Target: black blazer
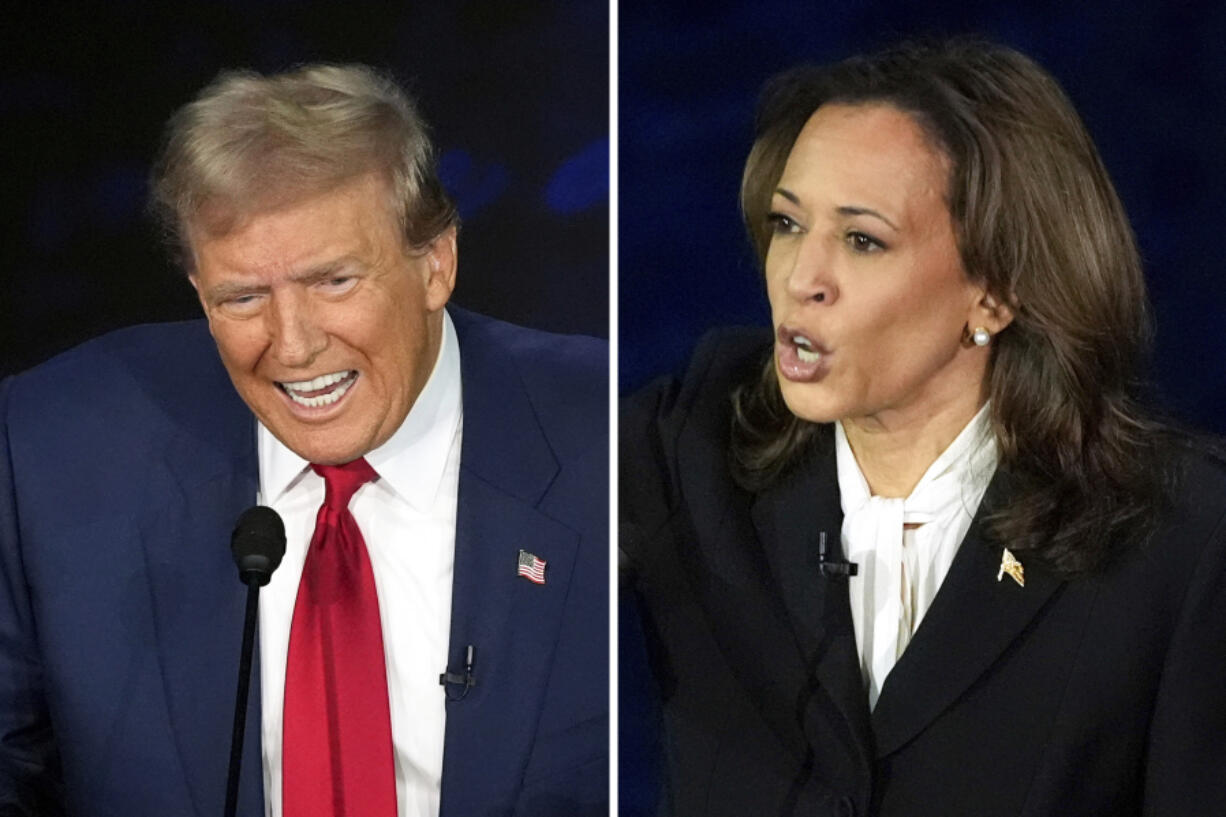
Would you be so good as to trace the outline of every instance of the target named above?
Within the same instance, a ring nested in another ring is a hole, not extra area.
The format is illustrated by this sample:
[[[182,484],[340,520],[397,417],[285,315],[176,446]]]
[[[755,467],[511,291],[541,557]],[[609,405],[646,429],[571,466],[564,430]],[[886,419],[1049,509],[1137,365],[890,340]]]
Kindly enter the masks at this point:
[[[621,528],[629,591],[640,606],[663,722],[667,783],[663,811],[680,815],[1050,815],[1226,815],[1226,463],[1206,455],[1185,455],[1180,497],[1147,545],[1122,554],[1095,577],[1065,582],[1035,564],[1025,564],[1025,586],[997,578],[1003,546],[989,539],[978,516],[929,611],[887,681],[871,715],[859,668],[845,579],[819,575],[815,542],[823,530],[837,559],[842,517],[833,451],[812,456],[760,494],[738,488],[729,473],[730,394],[736,385],[756,375],[768,352],[763,332],[725,331],[705,340],[683,381],[657,384],[627,401],[621,422]],[[996,475],[983,507],[1008,501],[1007,477]]]

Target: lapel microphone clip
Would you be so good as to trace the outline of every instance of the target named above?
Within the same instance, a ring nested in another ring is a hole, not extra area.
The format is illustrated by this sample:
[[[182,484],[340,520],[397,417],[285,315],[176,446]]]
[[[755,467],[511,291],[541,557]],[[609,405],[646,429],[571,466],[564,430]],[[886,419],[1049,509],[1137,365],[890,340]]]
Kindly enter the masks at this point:
[[[827,543],[827,536],[825,531],[820,531],[819,535],[818,552],[818,563],[819,571],[822,576],[846,577],[858,575],[858,564],[850,561],[833,559],[829,558]]]
[[[445,694],[448,701],[462,701],[467,695],[469,691],[475,684],[475,677],[473,671],[475,649],[471,644],[466,647],[466,660],[463,674],[446,671],[439,676],[439,684],[445,687]],[[458,693],[454,691],[454,687],[459,687]]]

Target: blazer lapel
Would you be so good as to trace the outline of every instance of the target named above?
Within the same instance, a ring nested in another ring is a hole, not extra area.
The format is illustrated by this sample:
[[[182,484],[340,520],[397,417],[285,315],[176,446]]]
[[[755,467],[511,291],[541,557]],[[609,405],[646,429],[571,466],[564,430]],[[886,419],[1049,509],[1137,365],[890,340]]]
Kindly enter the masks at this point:
[[[455,321],[460,338],[464,409],[448,670],[463,673],[467,648],[474,648],[473,676],[476,684],[461,697],[461,688],[449,684],[440,811],[443,816],[508,812],[517,794],[535,734],[537,720],[550,677],[550,668],[578,543],[578,534],[537,508],[559,468],[511,362],[502,358],[495,337],[473,338],[464,319]],[[543,586],[517,575],[518,553],[522,549],[546,561]]]
[[[1025,585],[1021,587],[1007,575],[997,581],[1004,547],[992,543],[983,524],[986,508],[995,507],[1008,495],[1004,476],[998,471],[932,605],[903,654],[887,678],[871,718],[879,756],[885,756],[902,747],[960,697],[1015,640],[1064,582],[1035,564],[1027,564],[1024,555]]]
[[[141,530],[150,582],[149,597],[172,734],[198,815],[220,812],[224,801],[246,594],[229,553],[229,538],[238,513],[253,504],[258,486],[253,417],[234,392],[216,359],[212,379],[202,378],[201,394],[188,395],[169,409],[172,422],[182,431],[165,448],[163,471],[170,478],[154,480],[146,504],[154,511]],[[263,814],[263,782],[260,734],[260,695],[258,657],[253,663],[240,786],[239,814],[255,817]],[[207,415],[194,406],[207,406]]]
[[[833,453],[821,449],[811,453],[797,470],[759,495],[753,507],[753,519],[773,576],[781,594],[804,665],[810,693],[821,697],[825,704],[810,708],[805,736],[817,752],[853,759],[854,771],[862,785],[861,797],[867,798],[872,754],[867,701],[858,661],[846,578],[820,574],[818,555],[819,534],[826,533],[828,554],[840,559],[842,515]],[[813,723],[814,719],[827,720],[813,713],[837,713],[833,723]],[[817,763],[816,768],[838,768],[827,763]],[[838,764],[851,774],[846,759]],[[837,737],[837,746],[832,745],[831,736]]]

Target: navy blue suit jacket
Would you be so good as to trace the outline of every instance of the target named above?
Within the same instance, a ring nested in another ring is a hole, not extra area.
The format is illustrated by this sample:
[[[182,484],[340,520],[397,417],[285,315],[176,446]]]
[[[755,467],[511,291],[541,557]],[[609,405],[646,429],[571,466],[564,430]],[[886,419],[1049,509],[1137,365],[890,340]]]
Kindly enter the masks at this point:
[[[232,524],[257,494],[254,417],[234,392],[203,321],[131,328],[103,337],[0,384],[0,814],[205,815],[222,813],[245,594],[227,548]],[[449,666],[460,669],[466,645],[475,645],[475,686],[463,700],[448,702],[441,800],[442,816],[605,814],[607,801],[607,353],[603,342],[539,333],[452,309],[461,351],[464,423],[457,523]],[[247,817],[263,816],[258,670],[248,713],[239,812]],[[516,576],[517,551],[522,548],[548,560],[547,583],[541,587]]]

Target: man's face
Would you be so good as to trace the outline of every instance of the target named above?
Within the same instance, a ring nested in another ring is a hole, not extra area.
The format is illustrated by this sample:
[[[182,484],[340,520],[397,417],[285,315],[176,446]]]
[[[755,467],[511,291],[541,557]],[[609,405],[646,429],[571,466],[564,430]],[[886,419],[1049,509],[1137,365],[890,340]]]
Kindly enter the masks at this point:
[[[441,342],[442,310],[453,288],[456,264],[455,230],[448,229],[424,249],[406,248],[390,208],[387,186],[381,178],[369,174],[335,188],[244,219],[223,235],[212,235],[201,229],[191,231],[195,272],[190,278],[198,293],[223,362],[238,392],[262,423],[286,446],[312,463],[337,464],[355,460],[385,442],[402,423],[429,376]]]

